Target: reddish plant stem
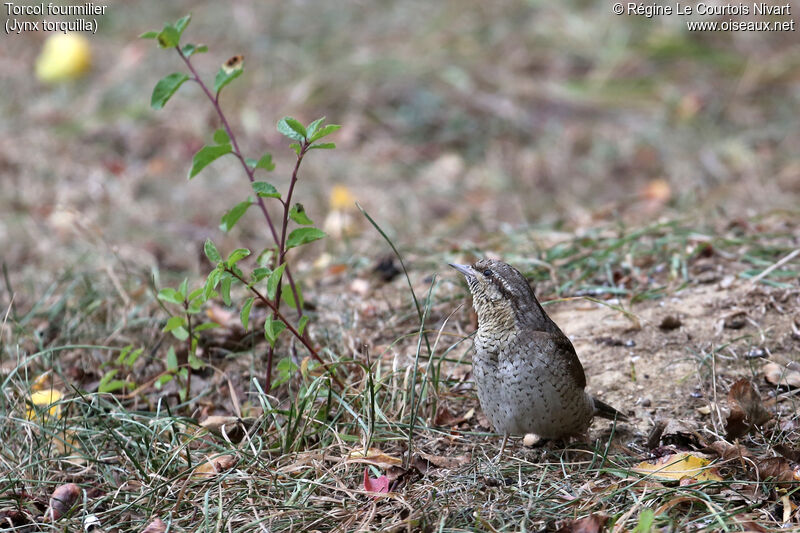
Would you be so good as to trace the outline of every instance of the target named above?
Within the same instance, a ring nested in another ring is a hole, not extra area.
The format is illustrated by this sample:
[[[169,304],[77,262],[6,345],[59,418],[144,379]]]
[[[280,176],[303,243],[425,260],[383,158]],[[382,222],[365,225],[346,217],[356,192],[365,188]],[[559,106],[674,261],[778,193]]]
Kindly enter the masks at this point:
[[[305,335],[301,334],[283,315],[275,304],[267,298],[257,289],[251,285],[234,270],[226,267],[225,270],[242,283],[261,301],[273,311],[275,317],[279,319],[285,324],[287,328],[306,348],[314,359],[321,364],[326,367],[328,366],[319,355],[316,349],[310,342]],[[330,373],[334,381],[344,390],[344,384],[334,374]]]
[[[187,368],[186,389],[186,400],[189,400],[191,393],[191,376],[192,370],[188,359],[192,356],[193,333],[191,317],[188,311],[189,307],[189,303],[186,299],[184,305],[186,312],[187,326],[188,334],[187,357],[186,370]]]
[[[234,154],[240,162],[250,182],[255,182],[255,171],[247,163],[241,152],[235,135],[219,103],[219,93],[213,95],[210,89],[202,80],[190,60],[177,45],[176,50],[194,77],[190,78],[199,85],[213,106],[232,144]],[[266,220],[275,243],[279,245],[285,236],[288,211],[290,205],[289,200],[297,172],[297,165],[296,165],[292,183],[290,186],[289,195],[286,201],[280,200],[284,207],[284,225],[282,229],[282,236],[280,240],[277,231],[267,209],[263,198],[256,195],[258,205]],[[285,272],[295,300],[295,308],[300,319],[303,315],[302,309],[294,280],[288,264]],[[279,252],[277,267],[283,262],[284,253]],[[277,306],[280,307],[280,293],[278,293],[276,299]],[[271,365],[268,356],[268,372],[271,372]]]

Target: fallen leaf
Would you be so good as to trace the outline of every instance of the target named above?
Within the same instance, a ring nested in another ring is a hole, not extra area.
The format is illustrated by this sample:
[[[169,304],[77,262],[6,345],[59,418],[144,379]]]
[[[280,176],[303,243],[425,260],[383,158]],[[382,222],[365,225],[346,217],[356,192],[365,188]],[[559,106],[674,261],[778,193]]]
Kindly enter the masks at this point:
[[[766,381],[772,385],[790,388],[800,388],[800,369],[795,368],[795,364],[791,364],[787,366],[779,365],[775,363],[769,363],[763,366],[763,371]]]
[[[469,420],[474,416],[475,412],[474,408],[472,408],[464,414],[460,415],[456,415],[450,411],[447,407],[440,405],[434,418],[434,425],[445,427],[451,427],[456,426],[464,422]]]
[[[165,533],[167,525],[159,518],[157,517],[147,525],[140,533]]]
[[[212,477],[230,469],[237,463],[237,457],[230,455],[216,455],[211,457],[205,462],[198,466],[194,471],[192,475],[193,478],[203,478]]]
[[[800,450],[792,448],[782,444],[774,446],[774,450],[784,457],[788,459],[793,462],[800,463]]]
[[[735,445],[722,440],[718,440],[710,444],[704,451],[713,453],[719,456],[721,459],[726,460],[734,459],[743,457],[752,458],[754,454],[741,445]]]
[[[682,323],[681,319],[674,315],[669,315],[664,317],[659,325],[659,329],[667,331],[676,329],[681,327]]]
[[[232,442],[237,443],[241,441],[246,433],[245,422],[239,418],[234,416],[214,415],[208,417],[200,423],[200,426],[215,434],[226,437]],[[254,421],[250,420],[248,426]]]
[[[383,468],[402,464],[402,459],[386,454],[377,448],[372,447],[367,450],[361,449],[352,450],[345,459],[347,462],[356,462],[369,464]]]
[[[635,466],[632,471],[644,474],[650,474],[653,478],[667,480],[680,480],[684,478],[690,478],[700,481],[723,481],[717,472],[716,468],[710,467],[711,461],[686,452],[682,452],[665,456],[649,461],[644,461]]]
[[[370,478],[368,472],[370,468],[365,467],[364,471],[363,482],[364,489],[369,492],[384,493],[389,493],[389,484],[390,482],[387,476],[383,475],[377,478]]]
[[[608,519],[605,515],[592,514],[581,519],[569,520],[560,523],[556,533],[599,533],[603,528]]]
[[[758,474],[762,481],[768,479],[781,485],[789,485],[800,480],[800,467],[793,467],[789,461],[782,457],[774,457],[765,459],[756,462]]]
[[[31,395],[30,402],[34,406],[27,409],[27,416],[28,420],[33,420],[37,417],[37,413],[41,412],[44,419],[46,420],[52,417],[59,418],[61,414],[61,408],[57,403],[63,398],[63,394],[59,391],[54,389],[35,391]]]
[[[49,507],[45,515],[52,521],[58,520],[70,510],[76,502],[80,493],[80,489],[75,483],[69,483],[60,486],[55,489],[52,494],[49,501]]]
[[[773,416],[763,407],[760,396],[748,379],[740,379],[732,385],[728,395],[731,410],[726,421],[727,440],[731,440],[745,435],[755,427],[763,425]]]
[[[440,468],[453,469],[468,463],[471,461],[471,455],[469,454],[447,457],[428,454],[423,452],[419,452],[419,455],[433,465]]]

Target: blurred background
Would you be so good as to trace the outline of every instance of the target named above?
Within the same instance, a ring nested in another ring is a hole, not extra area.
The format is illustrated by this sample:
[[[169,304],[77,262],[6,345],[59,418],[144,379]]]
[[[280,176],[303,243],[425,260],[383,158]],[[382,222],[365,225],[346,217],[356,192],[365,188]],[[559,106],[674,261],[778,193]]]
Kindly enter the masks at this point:
[[[336,2],[121,2],[108,5],[96,35],[87,35],[92,64],[79,79],[46,83],[34,68],[48,34],[41,32],[2,36],[0,92],[0,255],[20,299],[43,288],[70,269],[111,269],[119,280],[137,269],[205,270],[201,243],[209,236],[223,248],[269,245],[262,220],[253,209],[229,236],[218,229],[220,215],[251,191],[234,158],[219,160],[188,184],[186,178],[193,154],[210,139],[218,119],[196,86],[187,83],[162,111],[149,108],[151,89],[167,73],[184,70],[178,56],[136,36],[190,12],[193,19],[182,40],[209,45],[210,53],[195,55],[194,63],[209,82],[224,61],[236,53],[245,55],[245,74],[227,88],[221,100],[246,153],[256,158],[266,149],[279,165],[268,181],[285,190],[294,156],[274,126],[286,114],[307,123],[320,116],[345,127],[334,137],[338,150],[313,152],[304,165],[297,195],[311,217],[335,237],[304,252],[310,265],[323,248],[341,261],[359,254],[384,254],[387,246],[352,206],[356,200],[379,221],[401,249],[493,251],[502,236],[522,231],[535,240],[537,227],[575,234],[602,222],[630,224],[689,215],[723,227],[757,214],[796,208],[800,191],[800,125],[800,43],[797,32],[687,32],[683,16],[615,16],[605,3],[524,1],[342,1]]]

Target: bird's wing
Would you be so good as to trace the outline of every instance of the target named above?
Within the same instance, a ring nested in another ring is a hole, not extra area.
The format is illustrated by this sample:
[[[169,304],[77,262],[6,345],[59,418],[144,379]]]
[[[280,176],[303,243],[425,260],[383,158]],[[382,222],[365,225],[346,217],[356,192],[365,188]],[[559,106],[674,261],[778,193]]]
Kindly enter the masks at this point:
[[[546,347],[542,355],[547,359],[551,359],[554,364],[564,368],[566,375],[572,379],[577,387],[586,388],[586,379],[583,367],[570,340],[562,332],[550,332],[536,331],[531,333],[528,340],[529,346],[534,346],[538,344],[539,346]]]

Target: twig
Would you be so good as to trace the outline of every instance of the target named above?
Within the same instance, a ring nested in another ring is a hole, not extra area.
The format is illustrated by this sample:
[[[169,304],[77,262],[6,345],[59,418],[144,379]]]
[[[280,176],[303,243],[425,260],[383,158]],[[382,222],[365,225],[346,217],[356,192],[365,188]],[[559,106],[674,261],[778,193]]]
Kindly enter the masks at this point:
[[[797,256],[800,252],[800,248],[794,250],[772,265],[750,280],[751,284],[755,284],[775,270],[779,268],[789,262]]]
[[[226,271],[228,272],[245,285],[259,300],[266,305],[273,311],[274,315],[284,323],[289,331],[304,345],[314,359],[327,368],[329,365],[322,360],[317,351],[306,337],[298,332],[296,328],[285,318],[278,308],[275,303],[266,298],[260,291],[251,285],[237,273],[233,270],[226,267]],[[336,375],[329,371],[330,374],[334,381],[343,389],[345,388],[344,384],[340,381]]]

